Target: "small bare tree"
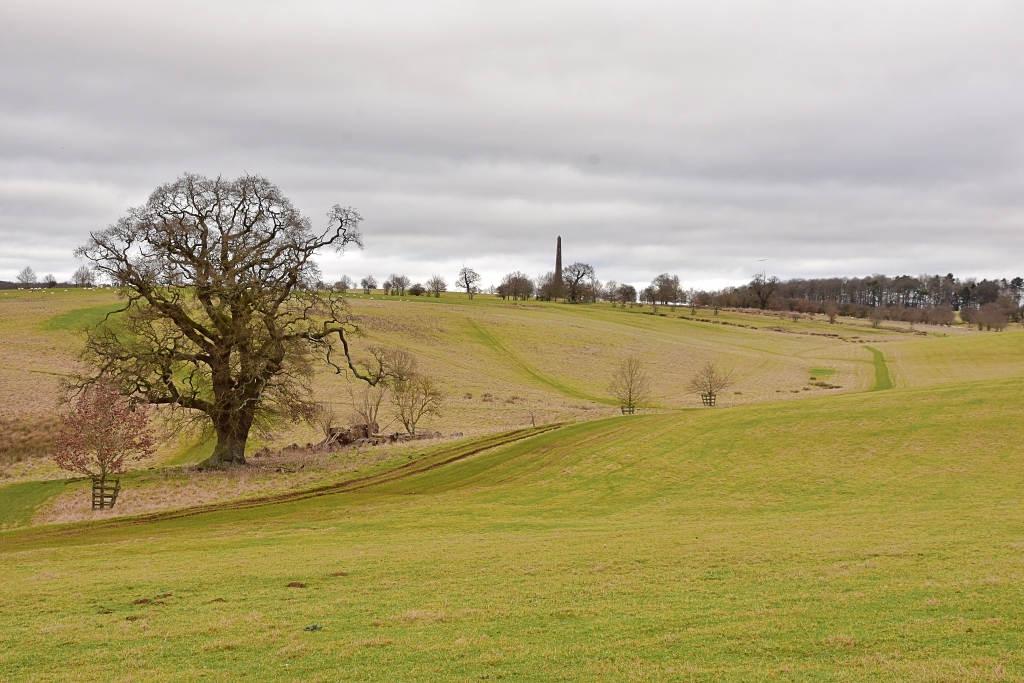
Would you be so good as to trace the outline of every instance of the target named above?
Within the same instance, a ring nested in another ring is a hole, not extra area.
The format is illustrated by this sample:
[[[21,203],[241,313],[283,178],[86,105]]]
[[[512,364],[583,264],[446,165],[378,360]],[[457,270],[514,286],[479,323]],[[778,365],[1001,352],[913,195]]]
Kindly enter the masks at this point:
[[[400,384],[411,379],[416,373],[416,360],[409,352],[402,349],[374,344],[367,348],[368,358],[360,363],[362,370],[361,374],[369,379],[370,386],[365,387],[358,391],[349,390],[355,414],[366,426],[368,436],[380,432],[378,419],[381,407],[389,393],[393,393],[394,388]]]
[[[76,287],[87,287],[95,285],[95,276],[93,271],[88,267],[82,264],[75,272],[72,277],[72,281]]]
[[[350,289],[354,288],[354,282],[348,275],[342,275],[340,279],[335,282],[333,286],[334,290],[341,293],[346,293]]]
[[[701,395],[702,400],[705,405],[714,406],[717,394],[733,384],[732,372],[719,370],[714,362],[708,361],[695,372],[688,384],[690,390]]]
[[[17,279],[21,284],[26,285],[35,284],[37,281],[37,276],[34,270],[30,267],[26,267],[18,274]]]
[[[349,389],[349,393],[355,415],[360,422],[366,427],[366,435],[371,436],[378,433],[380,429],[378,417],[388,389],[387,384],[379,383],[375,385],[363,385],[357,390]]]
[[[828,319],[830,324],[834,324],[839,313],[839,307],[836,301],[830,299],[824,303],[824,312]]]
[[[334,404],[326,403],[319,404],[311,411],[310,418],[311,423],[323,434],[325,441],[330,440],[334,433],[338,422],[338,414]]]
[[[446,281],[442,276],[435,274],[426,283],[426,289],[436,297],[434,298],[439,298],[441,293],[447,291],[447,287],[448,285]]]
[[[643,407],[648,402],[650,395],[650,380],[643,361],[638,355],[631,355],[622,362],[615,371],[609,389],[610,393],[620,402],[623,414],[634,414],[637,409]]]
[[[365,277],[360,280],[360,285],[363,290],[364,294],[370,294],[372,290],[377,287],[377,281],[374,276],[370,275]]]
[[[440,415],[440,409],[444,398],[444,394],[431,377],[414,372],[412,374],[394,384],[392,399],[398,413],[398,417],[410,435],[414,436],[416,432],[416,425],[424,415]]]

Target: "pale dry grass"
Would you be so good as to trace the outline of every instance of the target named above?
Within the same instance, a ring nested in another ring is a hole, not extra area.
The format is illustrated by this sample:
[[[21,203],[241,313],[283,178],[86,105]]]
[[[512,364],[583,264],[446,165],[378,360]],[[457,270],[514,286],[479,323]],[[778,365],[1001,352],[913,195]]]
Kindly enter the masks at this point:
[[[40,290],[32,292],[26,291],[0,292],[0,337],[4,341],[0,346],[0,413],[13,416],[26,415],[36,416],[54,414],[58,403],[60,380],[70,374],[83,370],[77,358],[81,347],[80,337],[70,332],[61,330],[43,330],[43,325],[52,317],[76,308],[85,308],[117,301],[110,292],[80,292],[66,293],[62,290]]]
[[[638,309],[614,309],[606,304],[576,306],[494,300],[483,297],[470,304],[454,294],[440,300],[350,299],[351,310],[362,334],[353,341],[357,354],[371,341],[403,347],[415,355],[421,369],[436,377],[448,395],[441,416],[424,419],[422,430],[470,436],[542,423],[582,421],[619,414],[606,389],[614,366],[625,356],[638,352],[646,361],[652,378],[654,410],[701,408],[699,398],[684,389],[693,369],[710,360],[734,371],[735,385],[718,397],[720,407],[868,389],[874,381],[874,369],[863,342],[874,344],[895,361],[893,370],[899,384],[916,384],[921,364],[904,363],[901,349],[934,348],[945,343],[930,333],[966,335],[962,328],[917,327],[932,335],[924,337],[899,329],[902,323],[886,323],[887,329],[871,329],[869,321],[841,318],[833,327],[821,316],[798,318],[746,311],[697,311],[660,309],[666,316],[643,315]],[[82,343],[80,332],[47,329],[47,321],[62,313],[117,303],[111,291],[0,292],[0,415],[52,420],[58,409],[60,380],[81,369],[76,358]],[[351,424],[349,390],[361,384],[321,367],[312,383],[315,398],[335,406],[343,424]],[[254,442],[273,448],[317,442],[322,438],[315,428],[302,423],[278,425],[270,435],[254,435]],[[0,478],[23,478],[55,473],[43,463],[22,463],[4,468],[0,462]],[[840,390],[809,385],[809,372],[816,366],[835,370],[828,380]],[[166,438],[156,462],[167,462],[192,444]],[[381,423],[387,432],[400,429],[387,405]],[[999,373],[996,363],[984,367],[988,374]]]
[[[122,489],[113,510],[92,511],[88,481],[63,492],[40,506],[32,520],[32,524],[59,523],[142,514],[260,496],[313,487],[368,469],[385,462],[406,457],[413,449],[444,442],[440,439],[420,442],[347,449],[333,452],[321,452],[307,449],[287,450],[249,459],[250,465],[224,470],[202,471],[190,466],[179,468],[165,468],[136,474],[134,479],[122,480]]]

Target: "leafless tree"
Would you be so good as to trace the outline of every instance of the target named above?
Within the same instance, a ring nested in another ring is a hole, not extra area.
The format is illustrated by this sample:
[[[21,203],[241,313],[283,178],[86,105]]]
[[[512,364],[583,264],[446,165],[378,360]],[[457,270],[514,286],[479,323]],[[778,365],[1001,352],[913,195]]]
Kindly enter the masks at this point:
[[[655,299],[665,305],[673,304],[679,301],[682,294],[679,276],[672,276],[667,273],[663,273],[655,278],[651,284]]]
[[[955,314],[951,306],[946,305],[934,306],[929,311],[929,318],[932,323],[938,325],[951,326],[955,321]]]
[[[901,316],[902,320],[908,322],[910,329],[913,330],[915,325],[921,322],[923,317],[921,307],[907,307],[902,311]]]
[[[650,304],[652,307],[652,312],[657,313],[658,307],[658,302],[656,289],[651,284],[639,291],[639,299],[642,304]]]
[[[72,276],[72,280],[76,287],[84,287],[93,286],[95,283],[95,275],[91,269],[84,265],[78,268]]]
[[[876,328],[880,327],[881,323],[885,318],[886,313],[884,308],[880,305],[871,307],[869,315],[872,327]]]
[[[397,296],[404,296],[410,283],[409,278],[403,275],[395,274],[391,274],[382,286],[389,294]]]
[[[984,304],[979,310],[976,318],[980,331],[983,326],[989,330],[1002,331],[1005,327],[1009,317],[1006,309],[1001,306],[996,302]]]
[[[634,286],[626,284],[620,284],[616,291],[616,299],[621,306],[625,308],[627,304],[631,307],[637,302],[637,292]]]
[[[435,298],[439,298],[442,293],[447,291],[447,287],[448,285],[446,281],[442,276],[435,274],[426,282],[426,289],[430,292],[434,294]]]
[[[47,287],[52,288],[56,287],[58,283],[54,275],[48,274],[44,276],[43,280]]]
[[[756,298],[761,309],[767,309],[768,305],[780,282],[778,278],[774,276],[769,277],[763,272],[753,276],[749,288]]]
[[[609,280],[604,285],[600,294],[600,298],[611,303],[614,308],[617,301],[617,292],[619,285],[615,280]]]
[[[338,424],[339,420],[338,412],[334,404],[328,403],[321,403],[316,405],[315,409],[311,411],[310,420],[313,425],[323,434],[325,441],[331,438]]]
[[[341,278],[334,283],[333,289],[338,292],[345,293],[354,287],[354,282],[348,275],[342,275]]]
[[[537,277],[535,284],[535,295],[538,300],[549,301],[556,301],[561,295],[561,286],[559,282],[555,277],[554,272],[549,272]]]
[[[388,391],[388,386],[384,384],[370,385],[364,384],[354,389],[349,386],[349,393],[355,415],[361,424],[365,425],[367,430],[366,435],[371,436],[380,432],[380,428],[378,419],[380,410]]]
[[[825,315],[826,315],[830,324],[834,324],[839,313],[839,306],[835,300],[829,299],[831,300],[826,301],[823,307]]]
[[[37,281],[37,275],[31,267],[26,267],[18,274],[17,278],[19,282],[25,285],[35,284]]]
[[[370,275],[361,279],[360,285],[363,290],[364,294],[370,294],[377,286],[377,281],[374,276]]]
[[[636,410],[646,405],[650,397],[650,380],[646,371],[644,361],[637,355],[631,355],[620,364],[613,375],[609,388],[610,394],[620,402],[624,413],[633,414]]]
[[[312,363],[318,356],[338,372],[348,372],[372,385],[380,381],[353,365],[347,334],[353,330],[342,298],[309,291],[320,275],[312,257],[325,247],[340,251],[350,244],[361,245],[358,212],[336,205],[328,215],[328,228],[319,233],[267,179],[247,175],[232,181],[189,174],[156,189],[145,205],[133,209],[108,229],[95,233],[75,254],[92,262],[95,271],[109,277],[126,300],[115,326],[102,324],[90,331],[84,356],[97,370],[94,376],[80,377],[75,385],[83,387],[100,380],[111,382],[123,393],[152,404],[166,404],[179,415],[204,417],[212,426],[218,441],[205,467],[245,463],[244,452],[250,430],[283,418],[297,419],[308,414]],[[336,342],[341,344],[344,359],[338,364]]]
[[[688,384],[690,390],[701,395],[703,397],[710,397],[710,404],[714,405],[714,397],[722,391],[732,385],[733,381],[731,371],[720,371],[714,362],[708,361],[697,370],[691,377]],[[709,403],[706,398],[704,403]]]
[[[593,267],[588,264],[577,262],[563,268],[562,278],[567,300],[572,303],[578,303],[583,300],[584,288],[586,281],[591,280],[595,278],[595,272]]]
[[[460,271],[458,277],[459,287],[465,289],[469,298],[472,299],[474,293],[478,292],[478,284],[482,277],[474,270],[464,266]]]
[[[444,396],[444,392],[438,387],[432,378],[419,372],[414,372],[407,377],[395,383],[393,389],[392,399],[397,410],[398,417],[409,434],[414,436],[416,432],[416,426],[422,417],[426,415],[439,415]]]
[[[381,407],[386,398],[397,384],[407,381],[415,374],[416,364],[415,358],[406,350],[372,343],[366,349],[365,355],[357,364],[363,376],[372,380],[366,385],[355,390],[350,387],[349,392],[355,415],[367,428],[367,434],[372,435],[380,432],[379,419]]]
[[[496,289],[496,293],[504,299],[509,298],[514,300],[523,299],[528,299],[534,294],[534,284],[531,278],[525,274],[518,271],[506,275]]]

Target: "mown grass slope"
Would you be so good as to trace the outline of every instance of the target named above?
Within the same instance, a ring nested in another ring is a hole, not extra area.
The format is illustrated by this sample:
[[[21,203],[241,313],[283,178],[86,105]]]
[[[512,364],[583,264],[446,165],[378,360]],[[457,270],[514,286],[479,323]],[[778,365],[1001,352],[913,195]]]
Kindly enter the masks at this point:
[[[1020,680],[1024,671],[1021,602],[1024,577],[1024,473],[1017,436],[1024,411],[1021,380],[1013,378],[592,421],[566,427],[412,476],[353,492],[120,528],[80,525],[0,534],[0,668],[13,680],[197,680],[412,681],[517,680],[724,680],[919,681]]]

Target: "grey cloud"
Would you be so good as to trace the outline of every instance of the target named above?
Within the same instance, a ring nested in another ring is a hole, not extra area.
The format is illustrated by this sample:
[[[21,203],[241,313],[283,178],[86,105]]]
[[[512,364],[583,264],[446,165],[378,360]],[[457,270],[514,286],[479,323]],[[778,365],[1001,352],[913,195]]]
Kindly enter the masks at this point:
[[[367,251],[322,260],[325,275],[404,272],[417,279],[438,271],[451,277],[465,260],[494,282],[505,270],[549,271],[555,235],[563,234],[568,258],[593,261],[601,277],[642,283],[662,271],[678,272],[689,285],[740,282],[763,263],[782,276],[934,271],[1014,276],[1020,247],[1024,95],[1018,86],[1024,73],[1024,5],[1017,3],[518,3],[506,6],[478,3],[14,3],[0,46],[0,279],[11,279],[22,266],[68,274],[76,267],[70,253],[90,229],[103,228],[158,185],[186,171],[214,174],[262,173],[277,183],[316,224],[335,201],[357,206],[366,217]]]

